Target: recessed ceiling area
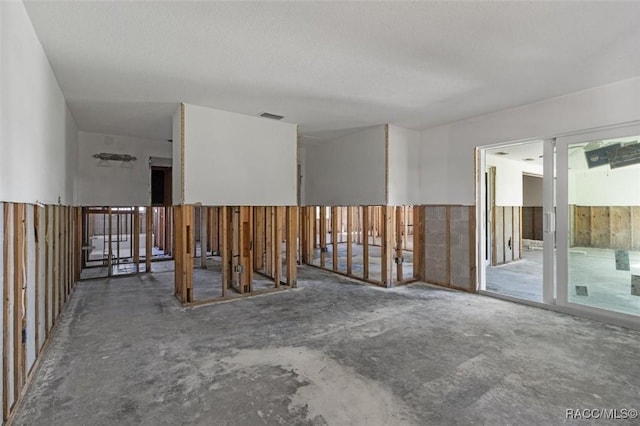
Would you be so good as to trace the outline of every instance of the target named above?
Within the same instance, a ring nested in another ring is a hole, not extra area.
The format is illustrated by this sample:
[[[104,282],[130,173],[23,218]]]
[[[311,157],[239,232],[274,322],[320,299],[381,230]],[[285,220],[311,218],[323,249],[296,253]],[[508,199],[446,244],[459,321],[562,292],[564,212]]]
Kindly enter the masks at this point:
[[[498,147],[486,150],[486,156],[494,156],[512,161],[538,165],[542,167],[543,163],[543,141],[534,141],[525,143]]]
[[[171,116],[180,101],[255,116],[266,110],[285,116],[284,121],[300,124],[301,135],[320,137],[347,129],[385,123],[411,128],[423,128],[541,100],[640,75],[640,3],[478,2],[381,2],[281,2],[265,3],[207,2],[26,2],[26,7],[80,130],[164,139],[171,138]]]

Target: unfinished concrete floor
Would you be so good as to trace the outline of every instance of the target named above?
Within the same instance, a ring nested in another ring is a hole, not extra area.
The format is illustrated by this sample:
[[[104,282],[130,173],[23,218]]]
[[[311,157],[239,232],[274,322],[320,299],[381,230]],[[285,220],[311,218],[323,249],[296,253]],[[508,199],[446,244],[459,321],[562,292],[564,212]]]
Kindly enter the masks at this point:
[[[310,267],[299,267],[299,289],[188,310],[180,307],[171,294],[173,274],[167,273],[79,283],[15,421],[20,425],[159,425],[360,424],[364,425],[437,424],[505,424],[532,425],[564,423],[566,408],[640,408],[640,333],[569,316],[486,297],[415,285],[392,289],[377,289]]]

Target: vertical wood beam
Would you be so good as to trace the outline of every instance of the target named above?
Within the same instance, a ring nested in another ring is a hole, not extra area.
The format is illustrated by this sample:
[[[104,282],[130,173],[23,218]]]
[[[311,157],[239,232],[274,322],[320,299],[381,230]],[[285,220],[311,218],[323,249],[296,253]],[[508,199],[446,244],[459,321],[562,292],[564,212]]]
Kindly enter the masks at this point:
[[[194,211],[193,206],[189,205],[174,206],[175,222],[175,274],[176,288],[179,297],[182,303],[189,303],[193,302],[193,263],[194,255],[193,251],[194,233]]]
[[[320,265],[323,269],[326,265],[326,256],[327,248],[326,233],[327,235],[326,228],[326,207],[323,205],[320,209],[319,227],[320,237],[320,248],[321,252],[320,261]]]
[[[140,250],[140,213],[138,207],[134,207],[133,220],[133,260],[135,265],[135,269],[136,273],[140,272],[139,264],[140,262],[140,258],[139,254]]]
[[[208,231],[207,220],[208,208],[205,206],[200,206],[200,258],[201,268],[206,269],[207,267],[206,263],[207,253],[207,235]]]
[[[424,280],[425,251],[424,230],[425,223],[424,214],[424,206],[413,206],[413,245],[414,267],[414,278]]]
[[[263,271],[265,267],[265,242],[266,238],[265,229],[266,207],[255,207],[254,217],[255,223],[255,249],[254,253],[255,261],[255,268],[260,271]]]
[[[37,357],[40,351],[40,301],[40,272],[42,265],[40,265],[40,242],[42,237],[41,233],[42,231],[40,225],[40,207],[37,205],[33,205],[33,217],[34,223],[33,223],[35,247],[35,276],[33,281],[35,286],[35,301],[34,308],[35,306],[34,317],[35,331],[34,335],[35,341],[35,352]]]
[[[25,343],[22,338],[25,331],[26,323],[26,313],[24,309],[27,305],[26,288],[26,246],[25,242],[26,236],[26,230],[25,205],[21,203],[15,203],[13,214],[13,267],[14,277],[13,300],[13,357],[14,401],[17,401],[21,392],[24,382],[25,358]]]
[[[290,206],[285,208],[287,212],[286,229],[286,256],[287,278],[287,284],[291,287],[297,287],[297,259],[296,255],[298,223],[298,206]]]
[[[353,207],[348,205],[347,210],[347,237],[346,241],[347,247],[347,275],[352,275],[353,251],[353,246],[352,248],[353,240],[352,234],[353,232]]]
[[[2,261],[3,263],[3,317],[2,337],[3,343],[2,355],[3,381],[2,385],[3,389],[3,418],[6,422],[8,418],[10,409],[9,402],[9,354],[10,345],[9,336],[9,317],[11,304],[9,288],[11,284],[9,278],[9,270],[13,266],[9,264],[9,242],[13,241],[12,234],[13,225],[12,227],[11,213],[13,210],[10,203],[3,203],[3,255]]]
[[[368,235],[369,231],[369,206],[362,206],[362,230],[363,258],[363,277],[365,280],[369,278],[369,239]]]
[[[265,261],[266,259],[265,271],[267,275],[273,278],[274,254],[274,245],[273,241],[274,237],[274,207],[265,207]]]
[[[381,280],[383,285],[389,288],[393,286],[393,277],[392,279],[393,246],[394,214],[393,207],[385,206],[380,208],[382,213],[381,228],[382,233],[381,238],[382,263],[381,268]]]
[[[275,222],[274,227],[273,249],[274,255],[274,274],[275,286],[276,288],[280,287],[282,276],[282,222],[284,207],[278,206],[274,208],[275,213],[274,218]]]
[[[332,246],[332,267],[333,271],[338,271],[338,253],[339,249],[338,228],[338,207],[332,205],[331,210],[331,230],[332,238],[331,236]]]
[[[222,265],[222,297],[226,297],[227,288],[230,282],[230,263],[229,230],[229,207],[226,206],[219,208],[218,220],[220,221],[221,229],[221,241],[222,245],[221,249]]]
[[[395,245],[396,249],[395,253],[396,263],[396,276],[397,282],[402,282],[403,280],[403,229],[407,230],[406,229],[406,220],[403,225],[404,207],[400,206],[396,206],[395,209],[396,218],[395,223]]]
[[[150,274],[151,270],[152,249],[153,245],[153,208],[150,206],[146,207],[145,220],[146,229],[145,252],[145,272]]]

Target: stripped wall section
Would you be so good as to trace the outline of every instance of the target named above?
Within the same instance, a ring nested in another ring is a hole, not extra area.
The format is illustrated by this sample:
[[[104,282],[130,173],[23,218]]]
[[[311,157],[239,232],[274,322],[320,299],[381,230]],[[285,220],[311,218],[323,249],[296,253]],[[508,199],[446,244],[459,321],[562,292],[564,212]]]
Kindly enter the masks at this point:
[[[424,239],[425,255],[424,276],[426,282],[472,292],[476,291],[476,256],[475,244],[476,240],[475,223],[475,206],[424,206],[424,213]]]
[[[78,208],[59,206],[41,206],[19,203],[0,203],[0,236],[2,240],[0,270],[3,279],[2,330],[2,365],[0,376],[2,383],[1,397],[3,421],[8,421],[14,413],[33,372],[47,340],[78,278],[76,266],[80,259]]]
[[[586,247],[640,251],[640,206],[570,206],[571,247]]]

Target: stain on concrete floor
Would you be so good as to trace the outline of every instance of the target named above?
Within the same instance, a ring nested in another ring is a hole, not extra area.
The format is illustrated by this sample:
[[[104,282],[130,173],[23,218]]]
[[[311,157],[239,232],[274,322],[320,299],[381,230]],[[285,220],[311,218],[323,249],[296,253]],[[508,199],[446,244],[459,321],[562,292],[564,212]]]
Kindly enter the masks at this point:
[[[366,286],[314,268],[300,267],[299,289],[193,309],[182,308],[172,296],[172,273],[79,283],[15,421],[19,425],[179,425],[249,425],[278,424],[314,425],[491,424],[563,424],[567,408],[640,408],[640,369],[636,368],[640,350],[640,333],[587,320],[480,296],[442,290],[422,285],[385,289]]]

